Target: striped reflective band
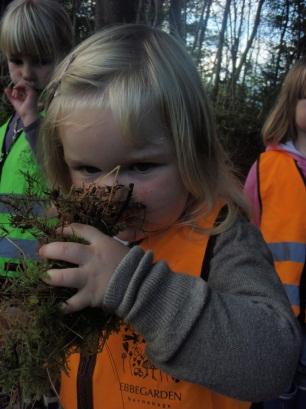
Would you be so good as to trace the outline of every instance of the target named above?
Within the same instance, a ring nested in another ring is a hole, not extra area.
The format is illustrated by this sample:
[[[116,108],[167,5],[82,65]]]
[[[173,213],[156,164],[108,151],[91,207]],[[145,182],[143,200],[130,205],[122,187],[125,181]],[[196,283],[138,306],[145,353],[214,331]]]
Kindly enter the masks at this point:
[[[24,257],[24,254],[28,258],[33,259],[37,259],[38,244],[36,240],[24,239],[10,239],[12,238],[7,239],[5,236],[0,239],[0,258],[19,258],[19,259]]]
[[[283,285],[285,290],[287,294],[287,296],[291,305],[300,306],[300,300],[299,287],[294,285],[284,284]]]
[[[269,243],[269,247],[273,255],[274,261],[290,261],[304,263],[306,255],[306,244],[297,242],[280,242],[276,243]]]
[[[28,203],[29,199],[25,199],[23,195],[9,194],[11,195],[4,194],[0,194],[0,213],[8,213],[12,212],[13,208],[8,204],[6,203],[10,203],[15,200],[16,200],[18,204],[19,202],[22,209],[22,202],[24,199],[24,202],[27,209],[30,206],[26,203]],[[36,215],[42,215],[45,210],[44,205],[43,207],[42,201],[37,200],[33,202],[32,212]]]

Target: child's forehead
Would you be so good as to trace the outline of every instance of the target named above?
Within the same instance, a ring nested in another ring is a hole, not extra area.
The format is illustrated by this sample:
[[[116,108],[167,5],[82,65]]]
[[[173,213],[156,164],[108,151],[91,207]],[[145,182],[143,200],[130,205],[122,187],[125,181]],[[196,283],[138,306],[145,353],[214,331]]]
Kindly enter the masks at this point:
[[[105,133],[110,134],[119,135],[121,139],[132,146],[139,147],[150,144],[157,146],[162,144],[169,139],[167,130],[161,124],[156,115],[152,113],[144,115],[137,123],[127,121],[117,117],[110,107],[104,108],[84,108],[74,109],[68,112],[62,113],[61,118],[58,123],[58,130],[60,134],[64,131],[71,133],[75,131],[80,131],[85,135],[92,133],[98,134],[102,138]]]
[[[134,110],[122,101],[117,100],[117,104],[111,103],[107,97],[103,101],[101,105],[96,100],[88,98],[69,98],[69,100],[62,98],[60,94],[58,98],[60,100],[58,114],[58,123],[64,125],[65,127],[70,125],[83,128],[91,127],[93,124],[98,128],[104,129],[106,124],[111,120],[125,137],[132,137],[135,143],[139,137],[142,140],[162,135],[166,137],[168,133],[161,114],[156,107],[148,107],[143,106],[141,110]],[[54,100],[56,103],[57,97]]]

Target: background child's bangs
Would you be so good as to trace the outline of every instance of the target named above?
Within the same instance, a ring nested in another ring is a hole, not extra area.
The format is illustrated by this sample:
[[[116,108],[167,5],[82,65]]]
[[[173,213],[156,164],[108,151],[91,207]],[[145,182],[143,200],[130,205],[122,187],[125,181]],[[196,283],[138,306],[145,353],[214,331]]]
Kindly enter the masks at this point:
[[[40,25],[33,22],[25,16],[23,19],[15,17],[15,21],[11,23],[9,27],[4,25],[2,28],[1,39],[1,47],[5,54],[10,55],[23,55],[34,56],[40,58],[50,57],[53,58],[56,52],[53,48],[45,28]]]
[[[298,63],[287,75],[282,85],[281,93],[280,94],[280,98],[284,97],[286,102],[288,97],[291,102],[289,105],[294,105],[291,107],[294,111],[297,100],[306,98],[306,67],[305,63]]]

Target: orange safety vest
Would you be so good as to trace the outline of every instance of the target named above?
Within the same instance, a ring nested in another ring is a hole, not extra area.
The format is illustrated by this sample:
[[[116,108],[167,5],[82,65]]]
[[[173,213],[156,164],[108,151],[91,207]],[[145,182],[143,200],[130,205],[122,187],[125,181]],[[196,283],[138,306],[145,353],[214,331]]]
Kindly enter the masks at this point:
[[[258,176],[259,196],[261,207],[261,214],[260,229],[273,255],[275,268],[284,286],[293,309],[295,315],[299,315],[300,311],[300,285],[302,273],[305,268],[306,246],[306,193],[305,180],[295,161],[289,153],[282,151],[270,150],[260,155],[258,163]]]
[[[64,409],[139,409],[156,408],[179,409],[246,409],[250,407],[250,403],[236,400],[216,393],[202,386],[179,380],[163,372],[152,364],[145,354],[145,340],[133,331],[130,327],[126,326],[118,333],[110,336],[101,353],[80,363],[80,354],[73,354],[70,358],[69,366],[70,370],[69,375],[62,373],[61,386],[61,403]],[[189,227],[172,227],[162,234],[155,235],[143,241],[141,245],[145,250],[153,249],[155,260],[166,260],[171,269],[188,273],[195,276],[200,276],[208,240],[208,236],[194,231]],[[216,219],[217,211],[213,211],[209,218],[206,227],[211,227]],[[88,383],[88,373],[91,373],[92,380]],[[78,398],[78,389],[82,390]]]

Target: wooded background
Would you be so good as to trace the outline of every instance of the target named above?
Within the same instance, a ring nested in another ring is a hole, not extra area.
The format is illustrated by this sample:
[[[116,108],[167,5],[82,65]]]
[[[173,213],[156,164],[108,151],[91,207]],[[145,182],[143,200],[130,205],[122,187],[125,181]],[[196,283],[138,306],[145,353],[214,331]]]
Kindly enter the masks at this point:
[[[289,68],[298,60],[306,56],[306,0],[95,0],[55,0],[65,5],[73,23],[76,44],[95,31],[106,26],[126,22],[136,22],[158,27],[179,37],[183,40],[197,65],[205,85],[209,92],[215,112],[219,133],[223,143],[243,177],[262,148],[260,132],[264,121],[275,99],[282,81]],[[6,64],[3,58],[0,64],[0,92],[8,82]],[[1,15],[10,0],[1,0],[0,11]],[[1,105],[2,119],[7,112],[7,106]]]

